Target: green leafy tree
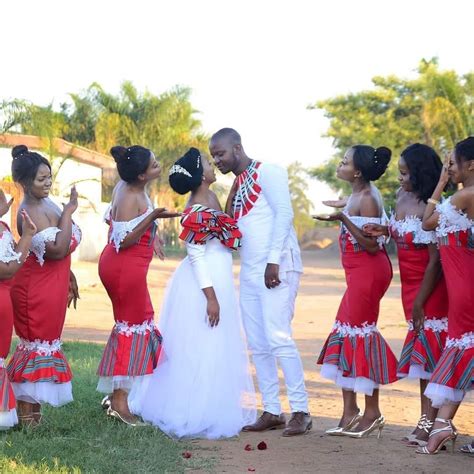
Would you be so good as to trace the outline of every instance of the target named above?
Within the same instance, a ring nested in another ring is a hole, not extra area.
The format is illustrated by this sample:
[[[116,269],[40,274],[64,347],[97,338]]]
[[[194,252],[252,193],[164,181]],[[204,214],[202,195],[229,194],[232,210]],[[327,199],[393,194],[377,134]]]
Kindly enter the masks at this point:
[[[305,232],[314,227],[313,221],[310,215],[311,207],[311,200],[307,197],[308,185],[306,179],[307,173],[301,163],[296,161],[290,164],[287,169],[290,194],[291,198],[294,215],[294,224],[298,239],[301,239]]]
[[[397,176],[397,158],[403,149],[411,143],[422,142],[434,147],[441,154],[448,152],[456,142],[474,133],[474,72],[461,76],[452,71],[440,71],[437,59],[421,60],[415,79],[405,79],[394,76],[373,78],[374,89],[339,96],[310,105],[309,109],[322,109],[329,120],[330,124],[325,136],[332,138],[336,153],[328,162],[310,171],[311,175],[327,183],[334,189],[343,193],[349,193],[348,185],[338,180],[335,175],[337,165],[347,149],[354,144],[369,144],[373,146],[388,146],[393,151],[393,157],[388,170],[377,183],[388,206],[393,206],[398,185]]]

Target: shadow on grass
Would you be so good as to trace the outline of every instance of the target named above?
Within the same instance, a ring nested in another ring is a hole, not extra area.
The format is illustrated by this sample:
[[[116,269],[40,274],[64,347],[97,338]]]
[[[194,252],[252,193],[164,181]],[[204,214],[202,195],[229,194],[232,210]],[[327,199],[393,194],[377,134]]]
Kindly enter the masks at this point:
[[[112,419],[107,418],[100,405],[101,395],[95,391],[97,380],[95,373],[104,347],[99,344],[73,342],[63,344],[74,375],[73,386],[74,402],[61,408],[44,407],[44,423],[35,429],[15,429],[0,434],[0,472],[31,473],[45,472],[52,473],[86,472],[91,473],[113,473],[180,472],[189,469],[212,470],[216,460],[208,455],[203,460],[195,443],[172,440],[153,427],[130,427]],[[185,451],[193,452],[191,458],[185,460],[181,454]]]

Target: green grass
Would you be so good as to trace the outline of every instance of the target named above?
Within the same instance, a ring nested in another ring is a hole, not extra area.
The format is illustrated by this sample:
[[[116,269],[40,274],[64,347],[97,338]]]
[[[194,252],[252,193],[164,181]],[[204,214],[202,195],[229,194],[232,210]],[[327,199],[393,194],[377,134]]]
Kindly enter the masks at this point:
[[[193,468],[211,470],[215,461],[211,458],[202,459],[190,443],[171,440],[158,430],[151,427],[130,427],[106,416],[100,405],[101,395],[95,391],[97,380],[95,372],[104,346],[98,344],[78,343],[65,343],[64,348],[74,375],[73,386],[74,402],[60,408],[44,407],[44,421],[41,426],[31,429],[15,429],[0,433],[0,473],[149,473],[182,472],[186,469]],[[191,459],[184,459],[182,455],[183,451],[192,451]]]

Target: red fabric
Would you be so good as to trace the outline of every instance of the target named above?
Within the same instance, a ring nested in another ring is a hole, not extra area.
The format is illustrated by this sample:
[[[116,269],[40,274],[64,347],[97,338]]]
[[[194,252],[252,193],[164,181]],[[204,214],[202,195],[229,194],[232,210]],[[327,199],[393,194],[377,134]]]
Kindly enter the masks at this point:
[[[7,358],[11,344],[13,325],[13,310],[10,295],[10,280],[1,280],[0,283],[0,334],[0,358]]]
[[[38,264],[35,254],[31,253],[13,279],[11,292],[14,314],[14,325],[16,334],[21,338],[31,342],[36,340],[50,342],[61,338],[62,331],[66,315],[71,261],[70,253],[74,251],[78,244],[72,236],[69,255],[60,260],[45,259],[43,265]],[[61,383],[70,381],[72,377],[70,370],[64,355],[61,351],[50,356],[43,356],[35,352],[27,351],[17,347],[8,366],[9,377],[19,382],[47,380]]]
[[[150,242],[152,229],[150,227],[137,243],[125,249],[120,249],[118,253],[112,243],[108,243],[102,252],[99,262],[99,276],[112,302],[115,321],[124,321],[130,324],[140,324],[153,318],[154,312],[147,285],[147,274],[153,255],[153,247]]]
[[[347,232],[342,231],[340,236],[341,258],[345,272],[347,287],[337,313],[336,320],[351,327],[360,327],[377,323],[379,312],[380,302],[390,284],[392,277],[392,266],[384,248],[375,254],[369,254],[358,245],[353,243],[348,237]],[[347,335],[343,336],[336,331],[332,331],[323,348],[318,359],[318,364],[336,364],[346,377],[366,377],[377,383],[384,384],[397,380],[397,359],[380,333],[374,332],[362,337]]]
[[[373,255],[364,251],[354,252],[350,251],[341,253],[342,266],[344,267],[347,286],[337,314],[336,319],[342,323],[347,323],[353,326],[360,326],[365,323],[370,324],[377,322],[379,314],[380,301],[389,287],[392,277],[392,265],[384,249]]]
[[[24,350],[17,348],[9,362],[8,369],[10,380],[17,383],[28,382],[41,382],[64,383],[72,381],[72,373],[68,363],[62,350],[56,351],[50,355],[43,355],[35,351]]]
[[[455,339],[461,337],[464,333],[474,332],[474,248],[459,247],[452,234],[449,234],[450,240],[450,245],[440,245],[441,262],[446,279],[447,289],[449,297],[448,324],[448,337]],[[468,242],[467,232],[464,232],[462,237],[463,241]]]
[[[402,301],[405,317],[407,321],[412,319],[411,317],[414,301],[419,291],[425,271],[429,261],[429,250],[425,247],[411,250],[398,248],[398,256],[402,291]],[[426,301],[423,308],[426,316],[430,318],[439,318],[446,317],[448,313],[448,298],[445,279],[443,274],[433,291]]]
[[[16,401],[12,387],[8,377],[6,369],[0,366],[0,412],[6,412],[12,410],[16,408]]]
[[[151,374],[156,367],[160,356],[162,338],[160,333],[156,327],[152,331],[148,330],[142,333],[138,333],[127,335],[119,332],[114,328],[105,349],[96,374],[102,377],[115,376],[140,376]]]
[[[202,206],[193,206],[186,209],[183,213],[181,220],[181,224],[183,228],[179,238],[186,242],[196,244],[204,244],[209,240],[216,237],[222,244],[231,249],[236,250],[239,248],[242,235],[237,225],[237,221],[226,214],[226,213]]]
[[[12,279],[4,279],[0,281],[0,358],[6,358],[10,350],[13,327],[13,310],[10,293],[12,283]],[[9,231],[8,225],[2,221],[0,221],[6,228]],[[0,238],[1,236],[3,232],[0,232]]]
[[[11,294],[14,311],[14,324],[16,333],[20,338],[32,341],[38,339],[42,341],[52,341],[56,339],[60,339],[66,314],[71,260],[70,254],[60,260],[45,259],[43,267],[38,263],[34,254],[30,254],[14,278]]]

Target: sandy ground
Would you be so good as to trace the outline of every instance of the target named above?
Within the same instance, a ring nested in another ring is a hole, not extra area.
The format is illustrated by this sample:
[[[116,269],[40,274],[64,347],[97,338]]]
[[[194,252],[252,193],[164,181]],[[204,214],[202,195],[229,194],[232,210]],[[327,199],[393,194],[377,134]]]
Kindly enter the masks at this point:
[[[216,470],[220,472],[255,472],[259,473],[322,472],[440,472],[453,473],[474,472],[474,459],[460,453],[443,452],[436,456],[416,456],[414,449],[405,447],[400,439],[409,432],[419,416],[419,390],[416,382],[400,381],[381,390],[381,409],[388,422],[379,441],[375,436],[361,440],[324,436],[324,430],[337,425],[342,404],[339,390],[330,382],[321,378],[315,360],[333,323],[339,302],[345,287],[344,275],[335,250],[304,252],[305,273],[302,277],[293,327],[295,337],[303,359],[314,429],[305,436],[293,438],[281,438],[281,430],[259,434],[242,434],[239,438],[221,441],[195,441],[200,448],[196,456],[218,458]],[[107,338],[113,323],[110,303],[97,275],[97,265],[93,263],[77,262],[72,264],[81,288],[81,298],[78,310],[69,312],[64,333],[64,339],[104,342]],[[382,302],[378,327],[396,354],[400,353],[406,331],[399,295],[401,284],[396,270],[391,286]],[[155,308],[158,313],[165,286],[179,260],[175,258],[164,262],[154,261],[149,276],[150,289]],[[469,435],[474,436],[474,403],[462,404],[455,421],[459,434],[457,447],[470,440]],[[249,444],[255,447],[261,441],[266,441],[268,450],[244,451],[244,445]],[[289,408],[286,397],[282,396],[284,412],[288,414]],[[235,260],[235,276],[238,271],[238,260]],[[281,379],[282,395],[285,388]],[[363,409],[362,397],[359,403]]]

